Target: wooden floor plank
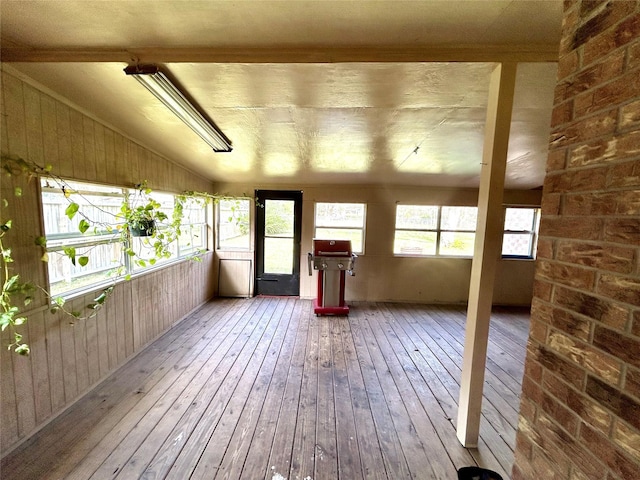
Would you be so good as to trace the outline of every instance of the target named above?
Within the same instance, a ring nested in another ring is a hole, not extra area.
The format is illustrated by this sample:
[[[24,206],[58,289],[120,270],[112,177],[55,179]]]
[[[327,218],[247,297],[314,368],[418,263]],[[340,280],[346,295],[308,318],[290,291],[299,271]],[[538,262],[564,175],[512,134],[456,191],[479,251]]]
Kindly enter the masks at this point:
[[[446,345],[443,339],[437,331],[433,331],[429,328],[433,323],[432,319],[426,314],[432,309],[427,309],[418,312],[406,305],[391,306],[393,314],[406,328],[429,368],[435,374],[430,385],[452,422],[457,418],[457,405],[459,393],[459,383],[461,376],[461,358],[457,357],[457,363],[453,361],[447,352]],[[500,473],[505,471],[499,458],[493,452],[503,441],[490,423],[483,418],[483,435],[480,439],[478,448],[481,452],[481,466],[495,470]],[[508,455],[508,451],[503,448],[498,451]],[[476,460],[480,456],[470,451]],[[493,450],[488,448],[487,441],[492,445]],[[425,374],[429,375],[428,369]]]
[[[422,324],[421,329],[428,337],[436,339],[438,344],[433,346],[441,351],[439,358],[457,382],[461,375],[461,366],[463,351],[463,340],[460,340],[447,329],[443,328],[435,319],[436,315],[434,311],[422,316],[419,310],[417,314]],[[485,398],[489,401],[484,403],[483,414],[495,425],[506,423],[512,427],[517,426],[517,410],[520,406],[518,397],[513,397],[513,404],[504,399],[512,393],[505,387],[491,370],[487,369],[485,373]],[[415,305],[409,311],[411,315],[416,315]],[[463,330],[459,330],[459,335],[464,336]]]
[[[360,360],[359,360],[351,331],[352,324],[349,318],[340,320],[342,337],[343,349],[345,360],[346,373],[349,383],[350,392],[360,456],[360,463],[362,467],[363,478],[372,479],[388,479],[385,455],[376,430],[376,426],[363,377]]]
[[[331,326],[332,318],[322,317],[318,319],[320,328],[320,337],[318,356],[318,378],[316,436],[314,479],[335,479],[338,475],[338,464],[336,418],[336,401],[334,397],[334,386],[333,373],[334,369],[332,357],[332,343]]]
[[[178,445],[183,436],[182,432],[175,434],[175,418],[181,418],[196,410],[201,397],[205,396],[202,392],[203,388],[212,386],[210,382],[214,369],[222,359],[223,355],[237,342],[237,338],[232,334],[237,322],[233,321],[227,330],[228,334],[211,336],[208,345],[203,342],[204,348],[186,362],[181,362],[176,371],[181,372],[136,425],[135,435],[129,435],[118,445],[118,450],[135,452],[124,465],[116,462],[122,455],[115,454],[113,459],[116,463],[107,459],[94,474],[95,479],[106,478],[109,472],[117,472],[117,477],[122,479],[139,478],[160,448],[168,442],[174,445]],[[146,476],[152,479],[156,472],[146,472]],[[240,320],[242,313],[234,317]]]
[[[354,302],[349,317],[314,316],[309,299],[267,297],[263,298],[215,300],[199,309],[132,359],[46,427],[1,460],[2,479],[184,479],[345,480],[450,479],[461,466],[478,465],[489,468],[508,478],[513,460],[513,447],[528,326],[527,309],[499,309],[492,318],[479,445],[477,449],[464,449],[457,440],[455,429],[466,309],[454,306]],[[118,348],[100,344],[94,368],[104,369]],[[158,325],[167,323],[159,316]]]
[[[362,323],[364,316],[362,311],[355,309],[350,316],[351,330],[355,347],[360,364],[368,400],[374,419],[378,440],[381,446],[388,478],[411,478],[408,464],[400,440],[400,436],[395,429],[391,412],[396,407],[388,405],[376,368],[370,355]]]
[[[391,347],[386,337],[379,327],[381,314],[377,308],[365,308],[366,316],[363,325],[366,336],[370,338],[369,351],[375,365],[380,368],[378,375],[384,390],[387,403],[392,407],[392,418],[413,477],[418,478],[425,476],[436,479],[449,479],[453,466],[427,415],[398,362],[395,352]]]
[[[491,321],[489,336],[495,340],[487,345],[487,369],[490,374],[487,380],[494,380],[493,375],[500,378],[498,382],[493,382],[501,385],[496,389],[507,387],[510,391],[505,393],[509,396],[509,400],[517,401],[519,397],[521,380],[524,372],[523,350],[519,348],[514,348],[510,339],[504,337],[496,328],[496,321]],[[450,335],[454,340],[454,344],[458,353],[464,349],[464,336],[466,317],[462,312],[449,309],[444,311],[439,308],[433,312],[432,316],[438,324],[447,326]]]
[[[228,451],[242,413],[251,399],[250,395],[270,344],[278,329],[280,318],[277,312],[277,307],[280,300],[271,298],[261,318],[262,331],[260,335],[253,335],[239,356],[236,363],[223,382],[220,398],[213,410],[215,414],[206,416],[214,419],[215,428],[211,430],[206,446],[190,478],[195,479],[214,479],[220,471],[224,456]],[[223,441],[227,448],[220,448],[218,441]]]
[[[311,313],[311,302],[305,302],[300,309],[299,326],[299,332],[290,359],[290,364],[286,374],[285,385],[281,404],[276,422],[276,428],[267,463],[268,468],[264,480],[270,480],[275,476],[279,475],[283,476],[289,472],[292,467],[291,463],[295,434],[299,420],[298,410],[303,381],[303,373],[310,336],[309,320]]]
[[[309,332],[307,349],[302,372],[302,381],[299,402],[297,410],[297,419],[293,442],[289,476],[284,478],[300,478],[313,477],[315,466],[316,426],[317,414],[318,359],[319,353],[319,332],[320,322],[317,317],[307,317],[309,324]]]
[[[251,319],[229,351],[223,354],[203,392],[202,400],[196,408],[190,410],[189,415],[185,417],[183,429],[185,439],[184,444],[169,472],[171,478],[190,478],[196,468],[203,459],[203,452],[207,448],[244,371],[247,367],[258,342],[267,327],[273,313],[273,300],[256,299],[253,303],[259,308],[252,308]],[[219,449],[226,450],[229,438],[221,439],[220,443],[214,442]],[[211,465],[217,469],[218,465]]]
[[[505,382],[513,380],[503,369],[495,365],[495,362],[488,358],[485,374],[485,394],[486,400],[483,404],[483,414],[499,432],[512,451],[515,447],[515,432],[518,422],[519,396],[506,386]],[[449,322],[446,329],[441,324],[442,319],[437,309],[428,315],[431,320],[429,325],[433,331],[437,331],[443,341],[440,345],[450,358],[454,366],[456,379],[460,378],[459,368],[456,366],[461,364],[464,347],[463,343],[464,333],[464,328],[456,328],[457,322]],[[490,351],[496,349],[489,346]]]
[[[240,466],[240,472],[237,465],[233,466],[232,474],[237,473],[233,478],[252,477],[258,479],[267,477],[272,471],[269,459],[272,447],[276,442],[275,436],[279,418],[282,413],[282,407],[285,402],[286,395],[287,375],[292,363],[296,345],[302,342],[306,343],[306,329],[302,327],[306,322],[301,321],[302,303],[291,300],[285,308],[289,309],[289,327],[286,332],[286,336],[277,355],[277,361],[269,382],[268,388],[254,433],[245,455],[244,461]]]
[[[156,357],[147,359],[146,365],[152,360],[153,367],[148,376],[134,383],[135,387],[130,390],[128,395],[112,409],[109,416],[93,430],[92,434],[77,452],[77,457],[85,448],[89,449],[68,474],[67,478],[85,479],[90,477],[113,453],[125,440],[133,427],[143,418],[161,396],[171,387],[176,378],[200,353],[207,346],[206,342],[221,333],[223,338],[226,324],[209,322],[217,318],[218,312],[212,312],[211,316],[204,317],[201,322],[196,321],[185,325],[187,327],[169,349],[159,349],[148,348],[142,353],[151,355],[155,349]],[[128,457],[117,460],[118,464],[124,464],[133,452],[122,450]],[[232,325],[236,317],[230,314],[227,322]],[[222,306],[222,315],[231,311]],[[115,466],[111,474],[118,474]]]
[[[261,346],[268,346],[244,406],[238,414],[239,416],[234,431],[219,468],[216,480],[234,480],[240,478],[250,446],[258,447],[253,441],[258,423],[261,415],[278,360],[279,354],[288,332],[295,331],[289,329],[295,302],[291,299],[280,299],[273,321],[277,318],[276,330],[271,339],[262,339]],[[256,470],[248,469],[247,473],[258,478],[266,472],[266,468],[264,467]],[[237,390],[236,395],[242,397],[244,393]],[[255,358],[252,362],[257,363],[259,359]],[[255,354],[260,354],[258,348]],[[263,449],[263,454],[269,451]]]
[[[468,465],[473,462],[473,458],[465,448],[458,441],[452,419],[447,413],[429,386],[436,381],[433,377],[426,379],[422,376],[421,371],[423,360],[419,355],[412,355],[417,353],[417,348],[400,327],[392,314],[385,305],[376,305],[375,307],[384,318],[380,323],[381,333],[384,333],[390,349],[396,357],[399,366],[406,377],[400,380],[401,384],[411,387],[415,391],[416,400],[420,402],[424,411],[433,427],[433,432],[428,432],[432,435],[435,434],[444,447],[444,456],[439,460],[449,459],[456,469]],[[427,370],[430,375],[433,371]],[[433,435],[431,441],[435,441]]]
[[[343,335],[349,334],[349,330],[345,328],[345,321],[337,317],[330,320],[330,328],[332,351],[331,360],[333,383],[333,392],[335,400],[335,423],[337,463],[338,471],[336,477],[355,479],[362,479],[364,476],[360,460],[361,456],[352,396],[344,351]]]

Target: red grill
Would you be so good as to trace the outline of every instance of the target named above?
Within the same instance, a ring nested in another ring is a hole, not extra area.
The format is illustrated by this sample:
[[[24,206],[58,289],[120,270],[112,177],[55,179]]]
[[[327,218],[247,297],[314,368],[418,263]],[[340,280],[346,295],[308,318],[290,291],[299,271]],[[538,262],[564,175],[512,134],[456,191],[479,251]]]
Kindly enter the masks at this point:
[[[313,270],[318,270],[318,278],[317,297],[314,301],[314,314],[319,315],[348,315],[349,307],[344,301],[345,289],[345,272],[353,277],[356,255],[352,252],[350,240],[321,240],[313,239],[313,253],[308,253],[309,276]]]

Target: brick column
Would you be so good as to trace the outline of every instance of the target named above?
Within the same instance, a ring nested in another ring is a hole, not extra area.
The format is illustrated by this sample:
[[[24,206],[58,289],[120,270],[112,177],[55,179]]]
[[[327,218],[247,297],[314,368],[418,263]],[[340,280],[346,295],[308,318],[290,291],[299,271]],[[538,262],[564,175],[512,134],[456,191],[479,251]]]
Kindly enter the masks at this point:
[[[529,345],[523,386],[513,479],[584,479],[623,480],[640,478],[640,1],[566,0],[546,178],[543,193],[542,212]]]

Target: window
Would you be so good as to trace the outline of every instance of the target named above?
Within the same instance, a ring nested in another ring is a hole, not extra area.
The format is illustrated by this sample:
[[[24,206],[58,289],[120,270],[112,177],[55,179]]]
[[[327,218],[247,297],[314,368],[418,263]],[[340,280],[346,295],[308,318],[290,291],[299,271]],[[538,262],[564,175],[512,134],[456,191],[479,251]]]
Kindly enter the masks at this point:
[[[154,244],[157,238],[151,237],[139,237],[131,236],[131,246],[136,255],[135,259],[132,263],[131,268],[134,272],[137,272],[153,266],[159,265],[178,258],[179,255],[177,242],[172,243],[170,250],[170,257],[155,260],[155,251]],[[147,196],[161,205],[160,210],[167,215],[167,221],[156,226],[158,231],[156,235],[163,235],[167,233],[168,225],[172,218],[175,200],[173,195],[156,192],[153,192]],[[130,194],[129,201],[133,202],[134,196]]]
[[[222,199],[218,202],[217,209],[217,243],[218,249],[239,249],[246,250],[250,249],[250,215],[251,199]]]
[[[394,245],[394,255],[419,255],[454,256],[473,257],[477,216],[477,207],[398,205],[396,211],[396,221]],[[502,255],[506,257],[523,258],[534,258],[539,216],[539,208],[506,208]]]
[[[123,246],[117,233],[113,233],[108,230],[116,227],[115,215],[119,212],[124,198],[124,189],[73,182],[66,182],[73,190],[64,192],[59,188],[53,187],[47,179],[42,178],[42,201],[45,232],[49,259],[47,263],[49,276],[50,292],[54,296],[100,284],[109,280],[116,269],[121,266],[123,258]],[[89,229],[82,235],[79,230],[79,224],[83,217],[76,215],[72,221],[64,214],[69,202],[75,202],[93,219],[103,222],[101,226]],[[83,266],[77,261],[75,265],[64,255],[65,248],[75,248],[77,257],[87,256],[89,262]]]
[[[294,268],[295,216],[295,201],[291,199],[270,199],[266,198],[264,205],[265,219],[264,238],[264,272],[278,274],[291,274]]]
[[[207,207],[206,202],[202,202],[195,199],[188,199],[184,201],[182,213],[181,230],[178,243],[178,248],[179,256],[185,256],[207,249]]]
[[[196,200],[187,200],[183,207],[180,239],[170,245],[171,255],[157,262],[153,259],[155,237],[131,237],[131,248],[136,255],[133,259],[125,253],[125,245],[118,230],[120,219],[116,217],[124,201],[135,203],[135,192],[123,188],[69,181],[65,181],[64,192],[58,183],[43,176],[41,180],[42,203],[47,250],[49,259],[47,263],[50,291],[53,297],[96,288],[111,282],[118,272],[135,273],[156,265],[167,263],[178,258],[184,257],[206,248],[206,205]],[[152,192],[149,196],[161,204],[161,209],[167,216],[166,224],[157,225],[158,234],[166,232],[174,214],[175,196],[167,193]],[[81,234],[79,227],[83,217],[78,214],[70,221],[65,212],[72,201],[80,206],[79,210],[92,222],[92,226]],[[77,261],[73,264],[64,252],[74,248]]]
[[[506,208],[505,217],[504,235],[503,239],[502,252],[503,257],[528,258],[534,258],[537,239],[537,234],[539,218],[539,209],[533,208],[516,208],[511,207]]]
[[[441,255],[460,256],[473,256],[477,218],[477,207],[442,206],[441,211],[439,249],[438,253]]]
[[[359,203],[321,203],[319,202],[315,204],[315,227],[314,238],[328,240],[351,240],[352,251],[360,254],[364,252],[364,238],[366,205]]]
[[[396,209],[396,225],[394,243],[394,254],[406,255],[473,256],[477,211],[477,207],[438,206],[398,205]]]
[[[437,250],[438,223],[439,211],[439,207],[435,206],[424,206],[398,205],[396,211],[396,226],[394,242],[394,254],[427,255],[435,255]]]

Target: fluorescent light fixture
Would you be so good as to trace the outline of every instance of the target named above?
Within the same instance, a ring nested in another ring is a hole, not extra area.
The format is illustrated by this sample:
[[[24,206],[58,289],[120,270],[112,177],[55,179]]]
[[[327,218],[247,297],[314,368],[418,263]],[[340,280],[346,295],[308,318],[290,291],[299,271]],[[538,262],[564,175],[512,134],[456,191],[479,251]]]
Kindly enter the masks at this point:
[[[202,115],[169,80],[155,65],[131,65],[124,69],[125,73],[132,76],[147,89],[179,118],[186,124],[217,152],[229,152],[233,149],[230,140],[213,124]]]

